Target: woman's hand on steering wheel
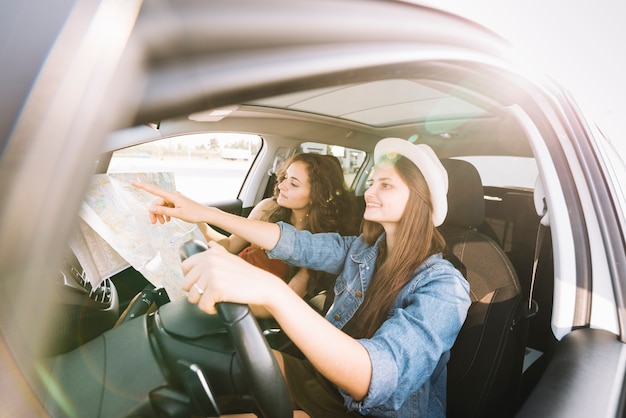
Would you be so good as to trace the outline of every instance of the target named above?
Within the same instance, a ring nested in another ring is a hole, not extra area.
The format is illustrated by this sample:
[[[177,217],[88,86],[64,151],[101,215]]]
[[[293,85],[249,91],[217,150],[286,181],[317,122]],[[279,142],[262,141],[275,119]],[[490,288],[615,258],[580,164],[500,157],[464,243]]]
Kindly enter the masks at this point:
[[[200,309],[210,314],[217,313],[215,304],[221,302],[231,302],[252,305],[268,305],[275,286],[287,286],[284,282],[276,276],[247,262],[239,257],[229,253],[224,247],[212,241],[208,244],[208,250],[191,256],[182,262],[184,277],[181,287],[188,292],[188,301],[198,305]]]

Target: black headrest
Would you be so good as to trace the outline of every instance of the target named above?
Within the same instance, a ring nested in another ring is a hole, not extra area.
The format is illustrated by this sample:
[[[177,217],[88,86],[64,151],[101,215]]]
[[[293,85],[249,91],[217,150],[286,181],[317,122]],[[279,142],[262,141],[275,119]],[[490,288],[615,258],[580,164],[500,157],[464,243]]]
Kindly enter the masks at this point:
[[[447,196],[448,200],[448,213],[443,225],[455,226],[465,228],[476,228],[483,222],[485,210],[484,193],[481,179],[479,173],[473,165],[466,161],[453,159],[443,159],[441,161],[448,173],[449,183],[449,187]]]

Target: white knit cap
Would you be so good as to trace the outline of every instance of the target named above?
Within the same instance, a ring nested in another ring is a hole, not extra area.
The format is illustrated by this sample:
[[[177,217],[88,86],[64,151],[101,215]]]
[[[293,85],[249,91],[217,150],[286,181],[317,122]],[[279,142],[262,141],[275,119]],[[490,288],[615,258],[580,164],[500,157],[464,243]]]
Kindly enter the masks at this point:
[[[375,147],[374,153],[375,163],[377,166],[381,163],[383,158],[392,161],[396,160],[399,155],[407,158],[415,164],[424,177],[429,188],[433,209],[433,221],[435,226],[440,226],[446,218],[447,210],[448,174],[433,150],[427,144],[414,144],[406,140],[399,138],[386,138],[379,141]]]

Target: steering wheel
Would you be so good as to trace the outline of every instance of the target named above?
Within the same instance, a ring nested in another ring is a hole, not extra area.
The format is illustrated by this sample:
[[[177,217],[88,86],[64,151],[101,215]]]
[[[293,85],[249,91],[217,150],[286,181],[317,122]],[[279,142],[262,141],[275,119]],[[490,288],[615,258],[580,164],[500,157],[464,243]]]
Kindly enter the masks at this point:
[[[219,315],[228,333],[236,352],[240,359],[244,372],[249,380],[251,390],[261,415],[265,417],[293,417],[293,409],[286,385],[275,358],[254,316],[247,305],[233,303],[219,302],[216,306]],[[208,248],[203,242],[196,240],[185,242],[181,249],[181,258],[184,259],[196,253],[204,251]]]

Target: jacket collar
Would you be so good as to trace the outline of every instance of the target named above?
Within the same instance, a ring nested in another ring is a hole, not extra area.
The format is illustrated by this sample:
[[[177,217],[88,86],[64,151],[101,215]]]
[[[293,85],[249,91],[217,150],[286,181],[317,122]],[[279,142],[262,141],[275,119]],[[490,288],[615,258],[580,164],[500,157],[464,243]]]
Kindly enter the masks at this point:
[[[353,262],[361,264],[370,262],[376,258],[379,252],[380,245],[386,238],[386,234],[384,231],[376,240],[373,246],[366,246],[362,251],[350,254],[350,256]],[[363,239],[362,235],[360,239]]]

